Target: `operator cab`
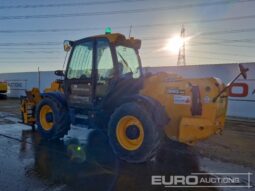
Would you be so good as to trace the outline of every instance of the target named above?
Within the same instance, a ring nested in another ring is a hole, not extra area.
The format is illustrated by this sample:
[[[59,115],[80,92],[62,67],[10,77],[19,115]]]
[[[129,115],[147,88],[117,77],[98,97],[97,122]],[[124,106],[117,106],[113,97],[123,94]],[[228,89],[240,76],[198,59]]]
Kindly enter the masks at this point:
[[[81,108],[92,109],[104,103],[107,97],[108,102],[115,99],[119,99],[125,95],[133,94],[141,89],[142,86],[140,82],[142,77],[142,72],[141,63],[138,50],[141,46],[141,41],[133,38],[126,39],[124,35],[117,33],[113,34],[107,33],[104,35],[95,36],[75,41],[64,41],[64,47],[65,51],[70,51],[70,55],[68,61],[64,77],[65,94],[67,98],[69,106],[77,109]]]

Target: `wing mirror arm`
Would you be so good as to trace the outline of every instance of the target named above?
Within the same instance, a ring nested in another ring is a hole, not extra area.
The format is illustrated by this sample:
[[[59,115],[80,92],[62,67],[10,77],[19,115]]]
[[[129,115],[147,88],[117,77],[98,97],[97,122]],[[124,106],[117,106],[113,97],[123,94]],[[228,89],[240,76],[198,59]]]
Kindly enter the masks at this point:
[[[241,76],[243,76],[244,79],[247,79],[247,73],[249,70],[249,68],[245,68],[242,64],[239,64],[239,68],[240,72],[229,84],[228,82],[228,85],[217,94],[218,95],[213,98],[213,102],[216,102],[217,100],[221,95],[223,93],[230,87],[231,87],[234,82]]]

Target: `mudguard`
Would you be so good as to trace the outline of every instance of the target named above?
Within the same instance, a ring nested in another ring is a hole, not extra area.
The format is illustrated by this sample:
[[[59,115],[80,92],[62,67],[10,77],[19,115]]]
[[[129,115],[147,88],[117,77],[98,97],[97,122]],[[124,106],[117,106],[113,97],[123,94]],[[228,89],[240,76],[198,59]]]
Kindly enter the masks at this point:
[[[136,95],[129,97],[127,97],[121,100],[120,104],[131,102],[135,102],[142,105],[148,112],[152,114],[153,119],[160,127],[164,127],[168,122],[169,124],[170,119],[167,115],[165,108],[157,101],[151,97],[140,95]]]
[[[53,92],[43,93],[40,95],[43,97],[47,97],[52,98],[57,100],[62,104],[67,107],[67,103],[64,93],[60,92],[59,92],[55,91],[57,92]]]

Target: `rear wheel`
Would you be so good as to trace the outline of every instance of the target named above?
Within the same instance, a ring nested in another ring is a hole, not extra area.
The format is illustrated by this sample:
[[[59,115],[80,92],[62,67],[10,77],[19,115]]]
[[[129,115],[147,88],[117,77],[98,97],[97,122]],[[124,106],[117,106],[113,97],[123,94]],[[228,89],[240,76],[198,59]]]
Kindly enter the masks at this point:
[[[122,104],[119,108],[118,107],[112,115],[108,127],[108,132],[109,140],[114,152],[122,159],[127,161],[136,163],[140,162],[144,162],[151,159],[156,153],[158,149],[160,143],[160,139],[162,131],[156,124],[152,118],[151,114],[144,109],[145,108],[134,102]]]
[[[38,129],[38,131],[43,138],[49,140],[55,140],[63,137],[67,133],[70,128],[70,122],[68,112],[65,106],[59,101],[55,99],[51,98],[43,98],[38,105],[36,109],[36,122]]]

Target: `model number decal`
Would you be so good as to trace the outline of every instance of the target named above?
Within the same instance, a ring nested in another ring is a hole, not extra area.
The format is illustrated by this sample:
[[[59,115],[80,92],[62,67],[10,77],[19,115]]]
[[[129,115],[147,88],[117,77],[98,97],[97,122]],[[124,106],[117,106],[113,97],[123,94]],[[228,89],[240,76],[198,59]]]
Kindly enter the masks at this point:
[[[169,88],[167,91],[168,94],[184,94],[185,92],[186,91],[176,88]]]

